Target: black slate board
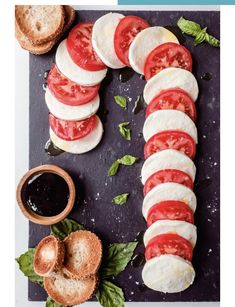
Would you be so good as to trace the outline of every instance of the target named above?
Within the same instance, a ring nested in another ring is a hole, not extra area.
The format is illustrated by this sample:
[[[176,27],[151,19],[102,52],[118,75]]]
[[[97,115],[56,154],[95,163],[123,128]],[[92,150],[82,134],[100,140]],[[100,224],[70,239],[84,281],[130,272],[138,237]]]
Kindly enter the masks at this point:
[[[48,111],[44,102],[43,77],[44,72],[50,68],[54,60],[55,49],[43,56],[30,56],[30,137],[29,168],[42,164],[49,163],[61,166],[71,174],[76,184],[80,201],[76,202],[71,217],[75,219],[97,233],[102,239],[104,243],[129,241],[133,240],[138,232],[146,229],[146,224],[141,213],[142,199],[142,187],[139,176],[143,159],[143,149],[144,141],[141,135],[145,115],[143,110],[136,115],[131,112],[137,96],[142,92],[145,82],[136,73],[130,81],[123,83],[118,82],[118,70],[110,70],[100,89],[101,103],[99,114],[104,124],[105,134],[99,146],[91,152],[83,155],[73,155],[66,153],[56,157],[50,157],[44,151],[44,146],[49,137],[48,130]],[[196,159],[197,173],[195,188],[198,200],[198,206],[195,216],[195,222],[198,228],[198,241],[195,249],[193,262],[196,272],[196,278],[193,286],[180,294],[163,294],[149,290],[141,291],[142,280],[141,275],[142,267],[136,268],[130,266],[119,276],[114,281],[124,289],[126,301],[219,301],[219,237],[220,233],[219,214],[219,194],[220,190],[219,167],[220,155],[219,151],[220,143],[219,127],[220,113],[220,54],[219,49],[213,48],[205,43],[195,48],[192,43],[192,38],[186,37],[185,46],[191,51],[194,62],[194,73],[199,83],[200,95],[196,103],[198,114],[197,124],[199,136],[199,142]],[[135,14],[144,18],[152,25],[176,25],[176,21],[182,15],[207,27],[211,34],[219,38],[220,20],[220,12],[208,12],[132,11],[124,11],[123,14]],[[127,153],[142,157],[142,162],[130,168],[124,166],[117,175],[111,178],[107,177],[107,171],[112,162],[119,157]],[[49,232],[48,227],[36,225],[30,222],[29,233],[29,246],[33,247]],[[132,141],[128,142],[120,137],[117,126],[123,120],[131,122],[132,134]],[[46,300],[46,296],[44,292],[39,286],[29,283],[29,300],[36,301]],[[104,11],[80,11],[76,21],[94,21],[107,12]],[[126,206],[114,205],[111,201],[115,195],[129,191],[131,195]],[[129,96],[129,103],[127,112],[114,103],[113,96],[119,94]],[[202,80],[200,76],[209,71],[213,75],[210,81]],[[143,245],[138,251],[143,251]]]

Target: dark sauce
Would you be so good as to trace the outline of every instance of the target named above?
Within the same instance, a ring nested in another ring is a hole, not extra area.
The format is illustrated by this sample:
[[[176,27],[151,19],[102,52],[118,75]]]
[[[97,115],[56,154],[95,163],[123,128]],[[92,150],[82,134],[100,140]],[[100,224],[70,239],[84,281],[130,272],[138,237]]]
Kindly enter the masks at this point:
[[[139,243],[137,244],[143,244],[143,238],[145,231],[142,231],[138,233],[134,241],[137,242]]]
[[[132,78],[135,73],[133,69],[129,67],[125,67],[121,69],[120,68],[119,77],[119,81],[123,83],[127,82],[128,81]]]
[[[145,80],[145,76],[141,74],[139,77],[141,80]]]
[[[195,186],[195,192],[197,193],[202,191],[208,188],[212,183],[212,179],[210,178],[205,178],[205,179],[198,181]]]
[[[140,111],[144,109],[145,102],[144,99],[143,94],[142,94],[138,96],[134,104],[134,109],[133,107],[132,111],[134,114],[138,114]]]
[[[146,285],[144,284],[140,284],[138,287],[141,293],[142,292],[143,292],[147,290],[148,289]]]
[[[69,189],[67,184],[65,180],[60,176],[56,174],[48,172],[38,174],[30,178],[26,184],[22,192],[22,196],[26,205],[34,212],[39,215],[48,217],[57,215],[62,212],[65,208],[67,204],[69,195]]]
[[[63,153],[64,153],[64,151],[55,146],[53,142],[49,139],[45,145],[45,147],[44,148],[46,153],[51,156],[57,156]]]
[[[173,33],[177,38],[180,44],[181,44],[185,43],[185,39],[186,40],[184,36],[178,26],[167,25],[166,27],[165,25],[165,28]]]
[[[201,77],[202,80],[210,81],[212,78],[212,74],[208,72],[204,73]]]
[[[131,265],[134,267],[138,267],[142,266],[145,262],[145,258],[144,254],[140,253],[141,254],[136,254],[131,261]]]
[[[47,82],[44,82],[42,86],[43,90],[46,91],[47,87]]]
[[[49,72],[50,72],[50,70],[46,70],[43,75],[44,79],[47,80]]]

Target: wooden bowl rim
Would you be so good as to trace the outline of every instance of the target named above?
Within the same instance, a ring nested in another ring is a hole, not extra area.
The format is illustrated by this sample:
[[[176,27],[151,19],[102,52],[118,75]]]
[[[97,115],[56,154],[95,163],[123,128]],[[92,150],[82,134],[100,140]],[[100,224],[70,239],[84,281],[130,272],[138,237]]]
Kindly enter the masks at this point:
[[[76,192],[75,191],[75,186],[73,181],[70,175],[64,170],[58,166],[49,164],[44,164],[46,165],[41,165],[31,169],[21,178],[18,184],[16,191],[16,197],[18,205],[25,217],[31,221],[37,224],[46,225],[50,225],[55,224],[66,218],[71,211],[73,207],[75,199]],[[68,186],[69,190],[69,195],[68,202],[64,210],[55,216],[47,217],[39,215],[29,209],[24,203],[22,196],[22,191],[25,185],[29,178],[40,173],[45,173],[48,172],[61,176],[66,182]]]

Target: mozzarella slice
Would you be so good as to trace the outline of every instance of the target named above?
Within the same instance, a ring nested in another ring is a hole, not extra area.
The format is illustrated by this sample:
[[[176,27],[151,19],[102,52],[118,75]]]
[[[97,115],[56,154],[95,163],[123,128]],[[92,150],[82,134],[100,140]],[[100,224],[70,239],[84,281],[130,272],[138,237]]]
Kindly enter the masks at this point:
[[[144,163],[141,171],[142,183],[144,184],[151,175],[158,171],[168,169],[175,169],[180,170],[188,174],[194,182],[196,172],[196,168],[193,162],[188,156],[181,152],[173,149],[168,149],[153,154],[146,159]]]
[[[187,261],[182,258],[178,256],[172,255],[161,255],[161,256],[153,258],[146,262],[143,269],[142,274],[142,278],[145,285],[149,288],[156,291],[167,293],[175,293],[180,292],[186,289],[193,283],[195,276],[195,272],[191,262]]]
[[[197,133],[197,129],[194,122],[192,121],[190,117],[183,112],[176,110],[159,110],[150,114],[147,118],[144,124],[143,130],[143,134],[145,141],[147,141],[154,135],[159,132],[165,131],[168,130],[177,130],[185,132],[191,136],[194,140],[196,144],[198,142]]]
[[[86,136],[80,139],[72,141],[67,141],[60,138],[55,134],[51,128],[50,129],[50,137],[52,142],[59,148],[67,152],[74,154],[80,154],[85,153],[92,150],[93,149],[98,145],[102,137],[103,131],[103,127],[101,122],[98,116],[96,116],[97,118],[97,124],[95,128]]]
[[[115,69],[121,68],[125,66],[119,59],[116,54],[114,46],[114,36],[116,28],[120,21],[124,16],[124,15],[117,13],[108,13],[97,20],[94,24],[92,32],[92,44],[95,51],[99,57],[102,61],[104,63],[109,67]]]
[[[155,48],[161,44],[169,42],[179,43],[177,38],[172,32],[162,27],[156,26],[154,27],[150,27],[145,29],[138,33],[133,41],[130,46],[129,51],[129,59],[131,67],[138,73],[144,74],[144,65],[147,58],[151,51]]]
[[[90,71],[83,69],[74,63],[69,54],[67,50],[66,41],[67,40],[63,40],[59,45],[56,52],[55,59],[56,64],[61,73],[71,80],[81,85],[94,85],[98,84],[103,80],[106,75],[107,71],[107,69],[100,70],[96,71]]]
[[[172,220],[159,220],[152,224],[146,231],[143,238],[144,242],[144,245],[147,246],[148,242],[152,239],[158,235],[163,234],[167,234],[171,233],[176,234],[184,238],[190,242],[193,248],[195,247],[197,239],[197,230],[196,226],[190,223],[184,221]]]
[[[152,101],[152,99],[158,95],[161,91],[174,88],[180,88],[187,92],[195,102],[197,98],[199,91],[197,81],[192,73],[186,70],[180,68],[170,67],[165,69],[164,69],[150,79],[145,86],[143,94],[145,102],[148,104]]]
[[[187,204],[191,208],[193,212],[196,210],[197,202],[196,197],[193,191],[187,187],[181,184],[170,182],[168,183],[163,183],[156,186],[151,190],[148,192],[144,198],[142,208],[142,213],[145,219],[147,220],[148,213],[152,206],[162,201],[171,201],[169,200],[181,201]]]
[[[91,116],[96,113],[98,109],[100,104],[100,99],[98,94],[94,99],[89,102],[88,103],[76,106],[72,106],[64,104],[58,100],[56,98],[51,92],[49,88],[47,87],[45,94],[45,100],[50,113],[61,119],[68,120],[82,120]]]

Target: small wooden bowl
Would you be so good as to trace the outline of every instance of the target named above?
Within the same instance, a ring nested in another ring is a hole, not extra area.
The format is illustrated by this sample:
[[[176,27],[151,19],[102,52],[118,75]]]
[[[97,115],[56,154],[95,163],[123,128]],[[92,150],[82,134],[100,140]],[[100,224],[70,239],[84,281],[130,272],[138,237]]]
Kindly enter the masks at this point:
[[[53,165],[43,165],[34,168],[28,171],[21,179],[17,187],[16,194],[16,198],[19,206],[22,212],[26,218],[33,222],[37,224],[46,225],[51,225],[57,223],[67,217],[73,207],[75,199],[75,187],[72,179],[68,173],[61,168],[57,166]],[[67,184],[69,189],[69,195],[68,202],[64,210],[60,213],[54,216],[47,217],[39,215],[32,211],[24,202],[22,195],[22,191],[24,190],[25,186],[30,178],[38,174],[45,173],[47,172],[57,174],[63,178]]]

